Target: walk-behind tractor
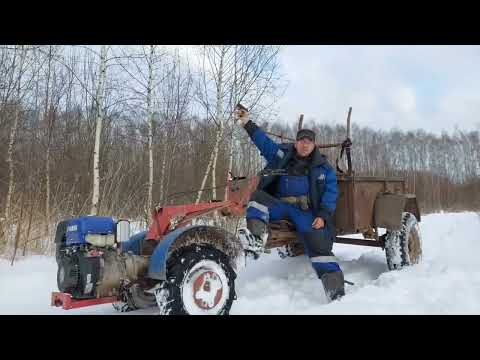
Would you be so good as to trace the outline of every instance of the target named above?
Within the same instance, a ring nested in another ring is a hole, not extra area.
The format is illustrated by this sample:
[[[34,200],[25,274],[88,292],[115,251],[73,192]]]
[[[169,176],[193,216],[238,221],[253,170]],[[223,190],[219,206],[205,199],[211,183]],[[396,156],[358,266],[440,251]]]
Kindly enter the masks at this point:
[[[228,195],[225,201],[172,206],[157,207],[153,213],[149,229],[131,236],[129,220],[114,221],[111,217],[86,216],[63,221],[58,224],[55,239],[58,268],[57,281],[60,292],[52,293],[52,305],[68,309],[108,303],[112,303],[116,310],[125,311],[158,306],[161,314],[228,314],[235,297],[235,278],[239,270],[237,266],[245,255],[250,256],[249,230],[245,228],[239,229],[235,235],[222,228],[209,225],[192,225],[192,220],[215,211],[225,216],[234,215],[243,216],[250,196],[258,182],[260,175],[249,179],[243,177],[231,178],[227,181]],[[420,214],[415,195],[407,193],[405,180],[401,178],[371,177],[356,176],[351,167],[350,150],[351,143],[348,139],[340,144],[322,145],[318,147],[329,147],[340,146],[347,155],[348,169],[344,172],[337,166],[339,194],[335,219],[337,234],[336,243],[380,247],[386,251],[387,267],[391,270],[418,263],[422,253],[419,229]],[[270,223],[270,234],[266,246],[266,251],[277,247],[280,257],[303,255],[303,246],[297,238],[293,225],[288,220]],[[347,236],[352,234],[362,234],[363,238]],[[385,232],[380,236],[379,229]]]

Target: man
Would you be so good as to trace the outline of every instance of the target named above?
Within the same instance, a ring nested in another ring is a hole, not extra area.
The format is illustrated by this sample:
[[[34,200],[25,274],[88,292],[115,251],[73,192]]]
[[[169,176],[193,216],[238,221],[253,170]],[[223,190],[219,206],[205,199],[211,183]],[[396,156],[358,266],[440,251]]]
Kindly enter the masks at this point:
[[[253,236],[254,244],[253,248],[257,247],[257,252],[261,252],[264,248],[268,237],[268,222],[277,220],[286,219],[294,223],[297,232],[303,243],[306,255],[310,258],[312,265],[323,285],[326,293],[330,300],[337,299],[345,294],[343,273],[338,264],[332,252],[333,241],[335,237],[335,230],[333,219],[338,194],[335,170],[331,167],[326,158],[315,145],[315,134],[312,130],[302,129],[298,131],[295,143],[283,144],[278,144],[271,140],[253,121],[249,120],[249,114],[246,109],[236,108],[235,117],[248,133],[253,142],[267,161],[267,166],[255,192],[251,196],[246,213],[247,227]]]

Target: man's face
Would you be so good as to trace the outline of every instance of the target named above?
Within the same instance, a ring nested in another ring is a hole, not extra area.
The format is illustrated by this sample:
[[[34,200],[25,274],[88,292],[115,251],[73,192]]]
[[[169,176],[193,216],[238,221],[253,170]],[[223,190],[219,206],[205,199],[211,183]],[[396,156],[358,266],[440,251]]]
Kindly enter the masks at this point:
[[[315,148],[315,143],[311,140],[310,139],[305,137],[295,142],[295,148],[297,152],[301,157],[305,157],[310,155]]]

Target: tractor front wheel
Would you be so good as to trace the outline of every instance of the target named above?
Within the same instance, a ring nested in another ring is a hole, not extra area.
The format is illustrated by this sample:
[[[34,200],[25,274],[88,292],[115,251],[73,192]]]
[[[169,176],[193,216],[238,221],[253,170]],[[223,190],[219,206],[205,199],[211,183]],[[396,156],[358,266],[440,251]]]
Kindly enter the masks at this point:
[[[156,297],[161,315],[227,315],[235,298],[234,282],[236,275],[227,256],[219,250],[205,244],[194,244],[182,248],[172,255],[167,266],[167,279],[156,290]]]

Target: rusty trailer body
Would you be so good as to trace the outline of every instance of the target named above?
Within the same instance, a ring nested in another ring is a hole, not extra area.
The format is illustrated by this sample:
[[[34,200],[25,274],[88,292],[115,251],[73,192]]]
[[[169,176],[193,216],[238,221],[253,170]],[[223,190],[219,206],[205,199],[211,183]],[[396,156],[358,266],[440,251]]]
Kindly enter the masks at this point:
[[[395,242],[394,237],[401,238],[403,230],[410,245],[406,244],[404,250],[410,258],[404,261],[414,263],[419,260],[421,253],[420,235],[416,226],[408,229],[408,235],[405,231],[405,218],[413,216],[417,223],[421,221],[420,211],[415,194],[408,193],[405,178],[398,177],[357,176],[353,170],[351,158],[350,121],[352,109],[350,106],[347,117],[347,136],[345,142],[332,144],[317,144],[317,148],[342,148],[341,157],[345,151],[348,166],[345,172],[337,167],[337,179],[339,194],[335,213],[336,243],[355,245],[379,247],[384,248],[387,236],[390,242]],[[303,247],[298,239],[292,224],[287,221],[278,221],[270,224],[271,234],[265,247],[272,248],[288,245],[295,255],[303,253]],[[299,119],[298,129],[302,129],[303,115]],[[379,228],[386,229],[386,233],[381,236],[379,234]],[[361,239],[357,237],[347,237],[347,235],[359,235],[364,235]],[[267,133],[291,141],[295,141],[272,133]],[[394,255],[389,255],[387,250],[387,259]],[[410,250],[410,248],[419,250]]]
[[[337,178],[339,193],[335,215],[336,237],[335,243],[366,246],[384,247],[385,242],[384,235],[379,236],[379,228],[384,228],[391,231],[400,230],[402,214],[406,212],[412,213],[419,222],[421,216],[415,195],[407,192],[405,180],[400,177],[379,177],[359,176],[339,174]],[[271,236],[267,243],[267,248],[272,248],[289,245],[300,251],[301,247],[292,224],[287,221],[271,222]],[[345,236],[363,234],[363,239]]]

